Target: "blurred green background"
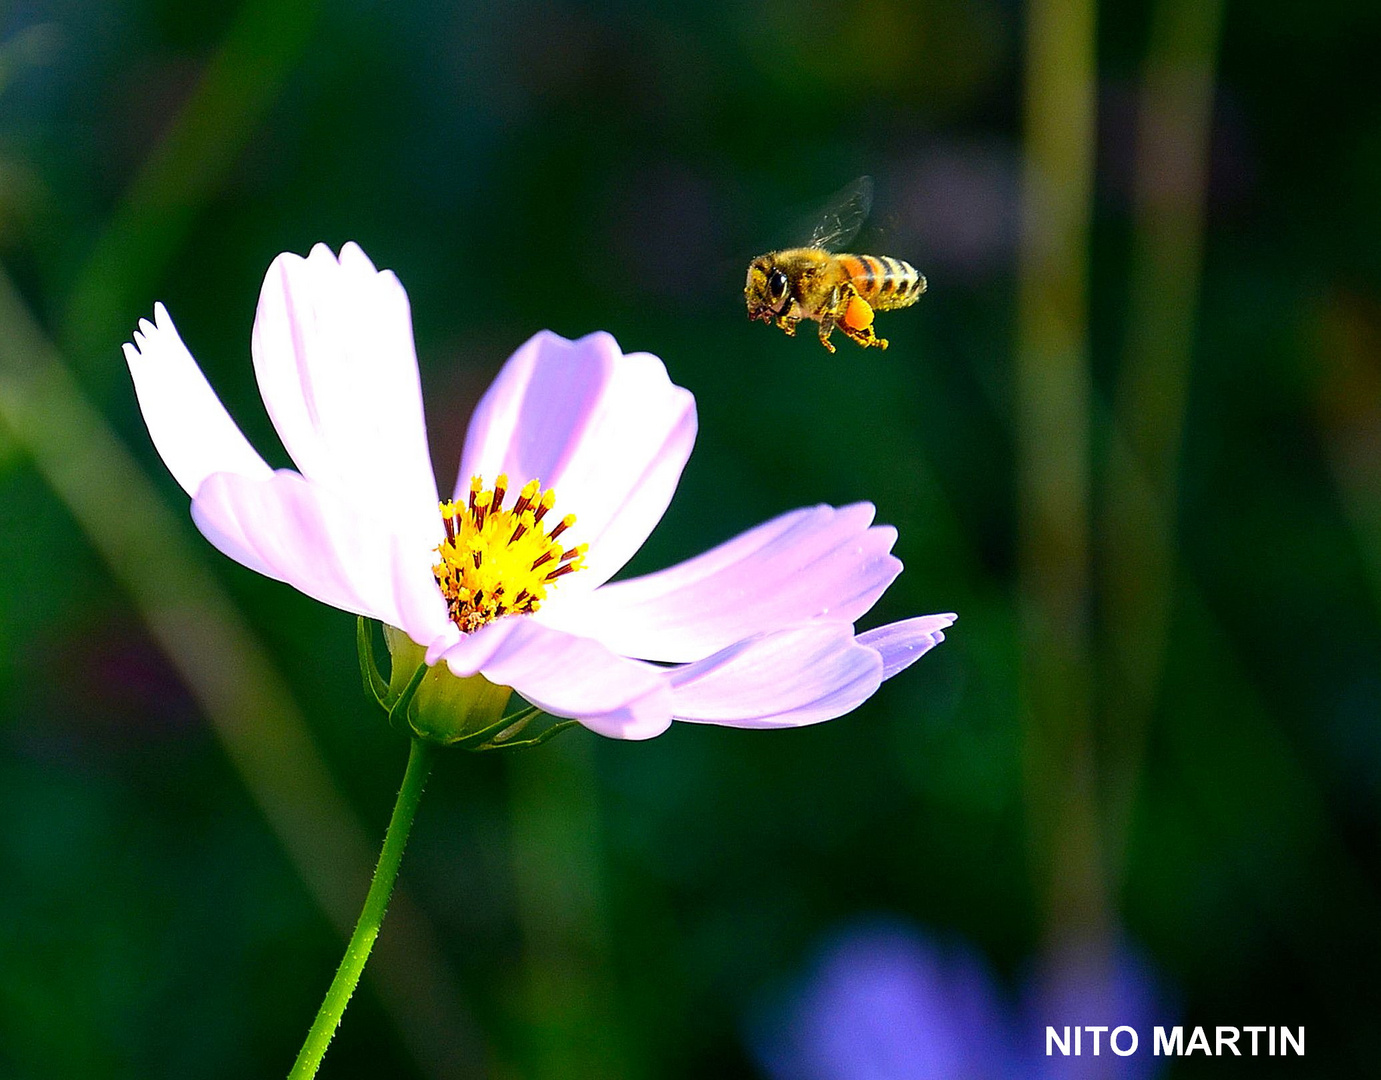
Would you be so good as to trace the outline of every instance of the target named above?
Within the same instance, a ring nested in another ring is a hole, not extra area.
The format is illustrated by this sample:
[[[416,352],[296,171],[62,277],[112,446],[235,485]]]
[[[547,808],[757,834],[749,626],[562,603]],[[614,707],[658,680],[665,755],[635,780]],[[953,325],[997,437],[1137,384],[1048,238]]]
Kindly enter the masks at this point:
[[[407,749],[360,695],[350,618],[229,563],[200,539],[143,429],[118,347],[159,299],[243,428],[275,464],[286,464],[256,397],[247,345],[260,278],[275,253],[355,239],[409,288],[439,479],[450,484],[470,408],[509,352],[536,330],[613,332],[626,349],[655,351],[699,401],[700,439],[672,508],[631,569],[657,569],[797,504],[872,499],[908,569],[865,622],[958,610],[951,640],[850,717],[809,729],[765,734],[680,725],[650,744],[620,744],[577,730],[526,756],[443,758],[431,782],[379,950],[321,1075],[516,1078],[757,1076],[744,1024],[836,925],[873,912],[898,915],[973,944],[1009,983],[1055,942],[1134,941],[1174,993],[1163,1023],[1307,1025],[1308,1059],[1172,1062],[1168,1076],[1364,1076],[1375,1070],[1381,942],[1381,105],[1375,74],[1381,7],[1365,0],[1300,5],[1187,0],[867,3],[718,0],[693,5],[37,1],[7,5],[0,29],[0,1077],[281,1076],[298,1048],[359,905]],[[877,183],[874,217],[856,247],[913,261],[932,283],[918,308],[879,319],[891,350],[823,349],[744,320],[742,268],[839,187],[865,173]]]

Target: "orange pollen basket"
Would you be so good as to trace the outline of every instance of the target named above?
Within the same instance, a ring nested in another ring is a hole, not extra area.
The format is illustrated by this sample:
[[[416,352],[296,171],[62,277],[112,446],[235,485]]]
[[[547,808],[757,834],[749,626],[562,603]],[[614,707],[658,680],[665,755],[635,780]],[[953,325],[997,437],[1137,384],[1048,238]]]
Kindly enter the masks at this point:
[[[508,477],[500,474],[492,489],[485,489],[481,476],[472,477],[467,505],[445,502],[440,505],[446,538],[436,548],[439,559],[432,570],[448,606],[450,618],[462,632],[469,633],[504,615],[534,613],[559,578],[583,568],[587,544],[566,548],[556,539],[576,522],[575,515],[565,515],[548,530],[542,524],[556,502],[554,490],[542,490],[538,479],[528,481],[507,510],[503,506],[508,490]]]

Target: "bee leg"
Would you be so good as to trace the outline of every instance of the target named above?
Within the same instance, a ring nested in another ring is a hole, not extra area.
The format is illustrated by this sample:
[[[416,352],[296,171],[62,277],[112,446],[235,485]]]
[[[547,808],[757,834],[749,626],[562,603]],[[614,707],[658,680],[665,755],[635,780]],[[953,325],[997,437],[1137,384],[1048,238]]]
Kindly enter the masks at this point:
[[[784,314],[777,316],[777,326],[788,336],[794,336],[799,319]]]
[[[859,295],[852,283],[846,283],[842,289],[838,305],[834,310],[843,316],[836,315],[840,329],[853,341],[863,347],[877,347],[885,350],[888,346],[888,340],[877,337],[873,327],[873,309]],[[855,309],[860,309],[865,321],[854,316]]]
[[[820,343],[829,353],[835,353],[835,347],[830,340],[831,334],[838,324],[839,298],[839,289],[835,287],[826,302],[822,307],[818,316],[819,327],[818,331]]]
[[[871,326],[861,330],[856,330],[845,325],[840,327],[849,338],[862,347],[876,347],[884,350],[888,348],[889,343],[887,339],[881,338],[876,335]]]
[[[822,346],[830,353],[836,352],[835,347],[829,339],[837,324],[834,316],[823,311],[819,321],[819,339]]]

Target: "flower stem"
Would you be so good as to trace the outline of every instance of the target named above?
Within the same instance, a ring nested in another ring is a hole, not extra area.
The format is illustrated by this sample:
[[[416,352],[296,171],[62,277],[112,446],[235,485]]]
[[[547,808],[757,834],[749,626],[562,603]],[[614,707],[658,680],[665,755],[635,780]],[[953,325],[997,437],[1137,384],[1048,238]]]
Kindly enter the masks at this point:
[[[287,1080],[307,1080],[314,1077],[358,982],[377,936],[394,886],[404,850],[433,760],[432,746],[413,738],[405,773],[389,824],[374,875],[359,918],[344,955]]]

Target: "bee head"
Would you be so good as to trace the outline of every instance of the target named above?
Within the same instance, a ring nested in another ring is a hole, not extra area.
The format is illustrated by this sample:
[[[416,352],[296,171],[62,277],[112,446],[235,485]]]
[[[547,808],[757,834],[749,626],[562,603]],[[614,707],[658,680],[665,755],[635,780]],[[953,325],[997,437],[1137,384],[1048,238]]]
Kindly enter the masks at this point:
[[[781,312],[789,301],[789,282],[787,276],[769,255],[755,259],[750,265],[745,286],[745,296],[749,318],[771,322],[772,316]]]

